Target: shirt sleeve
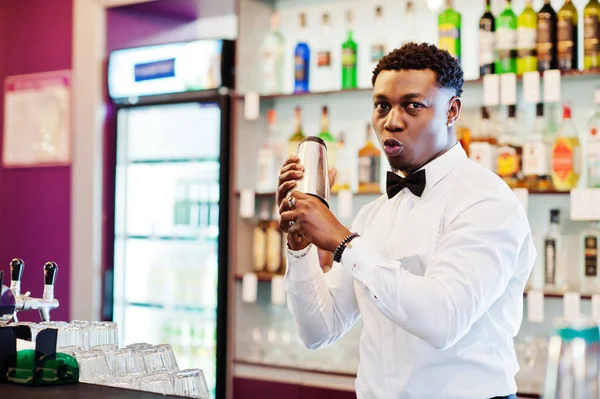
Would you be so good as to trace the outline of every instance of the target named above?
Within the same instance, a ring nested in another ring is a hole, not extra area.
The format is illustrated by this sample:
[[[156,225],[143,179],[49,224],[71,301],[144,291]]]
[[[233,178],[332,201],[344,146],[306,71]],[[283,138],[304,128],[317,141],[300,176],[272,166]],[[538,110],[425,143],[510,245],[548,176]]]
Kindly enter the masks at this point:
[[[371,300],[379,310],[398,326],[419,337],[438,349],[445,349],[452,346],[468,332],[473,324],[503,294],[512,278],[524,270],[516,270],[518,265],[532,267],[536,256],[526,215],[518,202],[491,196],[462,207],[441,237],[434,255],[428,262],[424,276],[414,275],[403,268],[401,261],[389,261],[370,247],[365,239],[357,238],[352,241],[352,247],[346,248],[342,256],[343,267],[366,286],[366,290]]]
[[[354,289],[354,277],[343,268],[340,263],[334,262],[330,271],[324,274],[320,266],[317,248],[313,245],[303,257],[303,251],[288,251],[285,283],[289,309],[296,321],[300,337],[308,348],[313,349],[329,346],[340,338],[353,327],[360,315]],[[364,210],[360,211],[352,227],[352,232],[360,229],[362,217]]]

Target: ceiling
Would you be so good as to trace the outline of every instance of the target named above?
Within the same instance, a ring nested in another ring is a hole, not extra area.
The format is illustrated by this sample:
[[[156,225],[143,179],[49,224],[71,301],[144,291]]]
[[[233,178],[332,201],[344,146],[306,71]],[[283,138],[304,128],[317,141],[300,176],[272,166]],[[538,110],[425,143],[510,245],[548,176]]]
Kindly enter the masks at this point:
[[[149,14],[160,17],[180,20],[185,22],[194,21],[200,18],[204,18],[230,14],[235,13],[235,0],[156,0],[119,7],[117,9],[131,12]]]

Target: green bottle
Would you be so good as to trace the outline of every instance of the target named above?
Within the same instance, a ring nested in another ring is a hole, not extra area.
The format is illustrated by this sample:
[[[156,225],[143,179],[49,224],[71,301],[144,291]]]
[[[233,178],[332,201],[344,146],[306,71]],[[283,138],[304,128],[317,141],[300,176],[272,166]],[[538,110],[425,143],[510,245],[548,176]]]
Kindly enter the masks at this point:
[[[439,43],[438,46],[441,49],[446,50],[460,62],[461,58],[461,25],[462,21],[461,14],[452,8],[452,0],[446,0],[446,9],[439,15],[438,20]]]
[[[517,50],[518,54],[517,63],[517,74],[521,75],[527,72],[532,72],[537,71],[536,39],[537,29],[537,15],[535,11],[532,7],[532,0],[527,0],[526,3],[525,8],[517,20]]]
[[[497,29],[496,33],[497,43],[497,49],[498,55],[496,59],[496,73],[500,74],[505,73],[517,73],[517,18],[512,9],[511,1],[507,0],[504,11],[497,17]]]
[[[578,11],[571,0],[566,0],[564,4],[557,14],[558,21],[557,24],[557,42],[558,64],[558,68],[562,70],[574,70],[578,69]]]
[[[328,107],[323,105],[322,109],[321,122],[321,127],[320,132],[317,137],[321,139],[325,142],[327,148],[328,168],[331,169],[336,168],[337,160],[337,142],[330,132],[329,124]]]
[[[342,48],[342,89],[353,89],[357,88],[357,43],[353,40],[352,21],[352,13],[349,9],[346,13],[346,15],[348,26],[348,31],[347,40],[343,43]]]

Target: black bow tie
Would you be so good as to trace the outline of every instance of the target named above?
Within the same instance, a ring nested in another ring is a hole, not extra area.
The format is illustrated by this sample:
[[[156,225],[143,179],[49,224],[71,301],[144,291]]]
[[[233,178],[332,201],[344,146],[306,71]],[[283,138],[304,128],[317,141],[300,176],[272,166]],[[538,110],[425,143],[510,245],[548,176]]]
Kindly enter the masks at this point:
[[[425,188],[426,182],[425,170],[422,169],[410,175],[408,175],[405,179],[392,172],[388,171],[387,176],[386,188],[387,194],[390,199],[397,195],[406,186],[415,196],[421,197],[422,194]]]

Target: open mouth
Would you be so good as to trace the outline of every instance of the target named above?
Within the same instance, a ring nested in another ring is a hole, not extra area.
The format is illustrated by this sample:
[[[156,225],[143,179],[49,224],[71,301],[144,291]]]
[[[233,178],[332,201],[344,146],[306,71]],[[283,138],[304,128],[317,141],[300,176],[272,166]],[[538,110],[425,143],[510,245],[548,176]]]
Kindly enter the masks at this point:
[[[383,141],[384,152],[389,156],[395,156],[397,155],[403,150],[403,146],[401,142],[397,140],[392,138],[389,138]]]

